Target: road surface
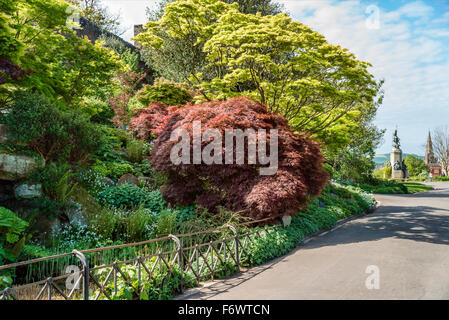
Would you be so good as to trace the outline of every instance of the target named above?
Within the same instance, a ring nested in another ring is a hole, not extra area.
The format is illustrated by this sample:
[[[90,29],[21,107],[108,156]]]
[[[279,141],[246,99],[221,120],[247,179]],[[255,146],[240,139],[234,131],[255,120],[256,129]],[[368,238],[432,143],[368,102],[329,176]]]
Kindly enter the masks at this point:
[[[430,183],[436,190],[412,195],[381,195],[375,196],[382,204],[374,213],[351,221],[334,231],[318,237],[299,247],[291,253],[261,266],[252,268],[229,279],[210,282],[201,288],[179,297],[183,299],[266,299],[270,300],[283,299],[449,299],[449,183]]]

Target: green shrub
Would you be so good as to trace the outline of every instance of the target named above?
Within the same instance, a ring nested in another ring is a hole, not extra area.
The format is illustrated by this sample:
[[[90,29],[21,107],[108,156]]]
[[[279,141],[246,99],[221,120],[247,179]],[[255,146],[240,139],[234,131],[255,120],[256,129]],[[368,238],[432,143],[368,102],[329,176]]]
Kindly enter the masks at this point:
[[[151,104],[155,102],[161,102],[169,106],[180,105],[180,106],[184,105],[188,102],[192,101],[192,96],[188,90],[182,85],[171,82],[161,79],[156,79],[155,84],[151,86],[146,84],[136,95],[139,102],[145,106],[149,106]]]
[[[136,208],[142,206],[148,208],[155,212],[160,212],[165,207],[165,203],[160,192],[158,191],[153,191],[149,192],[132,184],[125,184],[123,185],[110,187],[99,193],[98,198],[100,204],[117,208]]]
[[[106,175],[102,174],[100,171],[96,171],[92,169],[88,169],[86,170],[82,170],[77,173],[76,178],[80,186],[87,190],[89,194],[95,197],[104,189],[109,186],[105,181]]]
[[[28,92],[24,92],[16,96],[11,112],[6,115],[4,120],[8,127],[9,136],[18,143],[26,145],[29,149],[37,152],[43,155],[46,160],[65,161],[74,163],[80,161],[86,160],[102,146],[102,133],[94,124],[90,123],[88,118],[80,111],[75,110],[67,111],[62,111],[52,102],[43,96]]]
[[[157,217],[151,210],[141,207],[136,210],[130,212],[127,217],[126,222],[126,235],[130,241],[139,241],[151,239],[152,236],[154,236],[154,230],[156,225]]]
[[[15,262],[27,240],[31,237],[24,234],[28,226],[27,222],[21,219],[13,212],[3,207],[0,207],[0,265]],[[0,290],[1,290],[12,285],[12,278],[14,275],[12,270],[8,270],[4,271],[0,271]]]
[[[317,201],[313,201],[309,206],[308,210],[299,213],[299,216],[305,217],[315,225],[316,225],[319,230],[326,229],[330,229],[338,220],[338,219],[334,212],[320,206]]]
[[[175,295],[181,291],[181,280],[184,276],[185,282],[193,284],[192,276],[182,271],[179,266],[173,265],[170,272],[163,262],[161,266],[154,267],[154,271],[151,274],[151,279],[148,280],[149,276],[146,270],[142,267],[141,274],[141,278],[147,280],[139,282],[138,277],[137,267],[130,265],[120,265],[120,268],[130,282],[128,284],[122,277],[118,277],[117,282],[117,294],[114,293],[114,281],[108,282],[104,289],[107,294],[115,300],[165,300],[172,299]],[[104,268],[95,272],[100,282],[104,282],[112,268]],[[145,261],[148,270],[152,270],[152,266],[156,264],[156,258],[153,258],[149,261]],[[93,297],[97,295],[99,292],[98,290],[93,292]],[[141,288],[141,293],[137,292],[135,288]],[[184,288],[189,287],[185,283]]]
[[[13,212],[3,207],[0,207],[0,265],[6,262],[10,262],[15,261],[16,258],[25,244],[26,238],[23,234],[28,227],[28,223],[20,218]]]
[[[110,120],[114,117],[114,112],[108,103],[104,100],[93,97],[85,97],[80,105],[81,110],[89,116],[91,121],[97,123],[101,124],[112,125]]]
[[[250,236],[250,240],[246,249],[242,255],[243,265],[248,266],[260,264],[286,253],[302,241],[304,235],[300,229],[290,227],[287,229],[277,228],[266,231],[260,228],[260,236],[258,237],[254,234]]]
[[[135,163],[134,166],[134,171],[141,176],[145,176],[149,177],[153,175],[153,170],[148,159],[143,159],[141,163]]]
[[[28,209],[30,214],[37,216],[44,216],[50,219],[52,219],[57,216],[63,214],[68,209],[73,207],[73,205],[69,203],[62,203],[47,196],[43,196],[38,198],[28,199],[21,200],[21,203]]]
[[[449,176],[441,177],[443,176],[434,176],[432,179],[435,181],[449,181]]]
[[[135,163],[139,163],[142,162],[143,158],[144,150],[145,146],[143,141],[135,139],[129,139],[127,145],[127,150],[128,158],[131,162]]]
[[[134,173],[134,169],[133,168],[130,164],[126,163],[106,162],[97,161],[96,164],[90,168],[98,174],[109,177],[113,179],[117,180],[123,175],[128,173],[132,174]]]
[[[323,167],[329,174],[330,178],[333,178],[334,174],[334,170],[333,170],[332,166],[327,163],[325,163],[324,162]]]
[[[106,163],[106,164],[108,171],[108,176],[114,179],[118,179],[125,174],[130,173],[128,174],[132,174],[134,173],[134,169],[133,168],[130,164],[126,163]]]
[[[156,234],[159,238],[159,236],[163,236],[174,233],[176,225],[177,225],[177,216],[178,212],[174,210],[164,209],[163,209],[158,217],[156,230]]]
[[[130,112],[133,112],[135,110],[143,109],[147,107],[147,106],[142,104],[137,98],[136,96],[135,96],[131,98],[128,104],[128,105]]]
[[[74,174],[72,171],[70,166],[66,163],[57,163],[51,162],[41,169],[35,170],[30,176],[30,180],[36,183],[41,183],[45,194],[54,200],[62,204],[65,204],[72,193],[76,185],[76,182],[74,182]]]
[[[102,145],[95,154],[96,159],[103,162],[123,162],[123,152],[120,151],[120,149],[127,145],[126,144],[128,140],[128,135],[123,131],[119,130],[115,128],[102,125],[98,125],[102,133]]]

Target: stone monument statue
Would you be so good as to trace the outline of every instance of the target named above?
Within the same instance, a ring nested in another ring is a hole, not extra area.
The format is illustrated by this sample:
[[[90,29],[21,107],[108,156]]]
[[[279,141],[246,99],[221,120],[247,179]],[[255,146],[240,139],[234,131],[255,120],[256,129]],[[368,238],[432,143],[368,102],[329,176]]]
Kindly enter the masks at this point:
[[[396,129],[393,135],[393,148],[400,149],[400,140],[398,136],[397,135],[397,129]]]
[[[397,134],[397,129],[396,129],[393,135],[393,147],[390,153],[390,163],[393,164],[392,169],[392,179],[402,179],[406,177],[406,166],[404,169],[404,163],[402,157],[402,151],[400,148],[400,140]]]

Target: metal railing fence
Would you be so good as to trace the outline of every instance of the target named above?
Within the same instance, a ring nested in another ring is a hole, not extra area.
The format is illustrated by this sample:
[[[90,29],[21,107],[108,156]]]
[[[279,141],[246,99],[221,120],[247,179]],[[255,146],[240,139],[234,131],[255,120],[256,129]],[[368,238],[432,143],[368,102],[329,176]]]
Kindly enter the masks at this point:
[[[185,234],[167,236],[140,242],[83,250],[73,250],[72,252],[0,266],[0,270],[13,270],[19,267],[25,267],[42,262],[50,263],[58,259],[72,259],[76,271],[59,275],[51,274],[43,280],[13,286],[0,291],[0,300],[19,300],[26,299],[43,300],[67,300],[80,299],[87,300],[110,299],[155,299],[164,298],[164,293],[172,287],[181,294],[185,288],[194,286],[205,280],[229,275],[240,270],[242,263],[248,262],[250,258],[249,248],[253,240],[274,230],[278,225],[274,225],[251,229],[240,234],[236,228],[269,221],[274,221],[272,217],[233,226],[229,225],[219,228]],[[136,250],[141,254],[132,258],[90,266],[88,256],[94,254],[116,249],[142,246],[143,250]],[[185,239],[190,237],[223,231],[229,229],[228,236],[225,231],[223,237],[206,242],[193,244]]]

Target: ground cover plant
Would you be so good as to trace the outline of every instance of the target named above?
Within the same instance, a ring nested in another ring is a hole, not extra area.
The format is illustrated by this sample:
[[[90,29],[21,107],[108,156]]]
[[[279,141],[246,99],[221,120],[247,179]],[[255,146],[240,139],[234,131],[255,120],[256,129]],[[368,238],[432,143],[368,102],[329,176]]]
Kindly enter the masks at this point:
[[[349,185],[354,185],[367,192],[375,194],[411,194],[426,191],[434,189],[433,188],[420,183],[412,182],[399,182],[392,180],[389,181],[385,180],[373,180],[376,181],[372,184],[363,183],[347,182],[341,182],[342,184]]]

